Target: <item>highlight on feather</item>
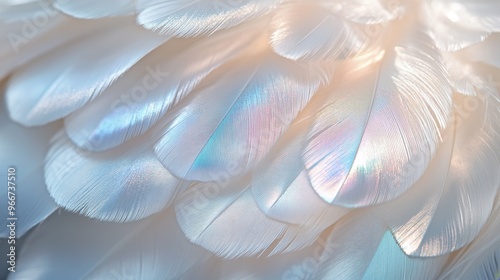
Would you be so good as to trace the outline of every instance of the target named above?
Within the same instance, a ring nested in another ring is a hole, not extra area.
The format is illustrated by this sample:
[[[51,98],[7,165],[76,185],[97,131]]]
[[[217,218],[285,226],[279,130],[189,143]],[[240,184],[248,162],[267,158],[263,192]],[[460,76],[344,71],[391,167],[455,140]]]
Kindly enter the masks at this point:
[[[484,0],[474,1],[440,0],[435,0],[422,3],[424,7],[422,15],[423,21],[427,23],[430,29],[430,35],[436,42],[436,46],[442,50],[449,52],[453,52],[483,41],[493,32],[500,32],[500,4],[496,1]]]
[[[336,244],[333,251],[325,250],[318,265],[316,279],[416,279],[436,279],[446,263],[448,256],[443,256],[432,258],[415,258],[405,255],[390,232],[385,227],[384,223],[380,221],[376,215],[361,212],[357,210],[352,212],[344,219],[335,225],[328,237],[327,244]]]
[[[155,152],[166,168],[176,176],[187,180],[204,181],[214,181],[214,175],[222,171],[238,169],[235,175],[244,174],[256,165],[268,152],[278,139],[288,128],[293,119],[306,105],[320,86],[321,76],[313,69],[301,64],[297,64],[268,52],[255,56],[246,56],[221,67],[210,75],[194,91],[187,105],[172,113],[173,119],[162,132],[161,139],[155,144]],[[212,98],[216,93],[219,98]],[[189,150],[181,147],[190,146]],[[229,70],[232,74],[226,75]]]
[[[10,79],[6,94],[10,117],[18,122],[28,126],[42,125],[64,117],[83,106],[100,94],[120,76],[143,57],[168,39],[141,29],[125,18],[119,22],[118,26],[103,29],[79,43],[72,43],[73,47],[66,46],[59,50],[55,50],[31,62],[29,66],[16,70]],[[93,46],[99,42],[101,51],[95,53]],[[130,42],[130,36],[134,37],[136,41]],[[32,88],[32,84],[36,84],[37,88]],[[94,60],[101,62],[96,64]],[[27,96],[25,92],[31,92]],[[72,98],[67,98],[68,94]]]
[[[496,198],[495,209],[488,222],[476,239],[466,247],[456,252],[453,256],[448,265],[444,269],[440,279],[472,279],[476,280],[489,279],[494,279],[498,278],[500,269],[500,237],[498,234],[498,229],[500,226],[500,216],[498,210],[500,210],[500,196]]]
[[[0,162],[19,166],[18,213],[18,271],[4,276],[13,279],[313,279],[492,279],[499,270],[500,164],[500,75],[498,55],[500,24],[500,2],[492,0],[325,0],[303,1],[277,0],[112,0],[7,0],[0,4],[0,77],[7,85],[1,94],[0,123]],[[0,228],[0,246],[3,250],[8,232]],[[0,207],[7,207],[5,196],[0,196]],[[0,210],[0,219],[6,220],[6,213]]]
[[[392,52],[387,52],[382,61],[365,69],[346,75],[343,83],[332,92],[332,97],[317,113],[303,156],[306,168],[312,185],[318,194],[326,201],[333,204],[349,207],[359,207],[382,203],[401,195],[420,177],[434,153],[441,131],[445,127],[451,111],[451,91],[439,53],[432,49],[432,40],[417,28],[413,28]],[[415,156],[422,156],[423,160],[418,168],[405,172],[405,168]]]
[[[346,18],[354,22],[365,24],[379,24],[394,20],[403,16],[407,9],[408,0],[341,0],[339,5],[338,12]]]
[[[214,70],[251,49],[256,43],[259,33],[254,30],[255,24],[240,26],[229,31],[212,36],[204,40],[185,41],[173,39],[154,50],[135,65],[99,96],[82,110],[77,111],[66,118],[65,123],[66,132],[73,142],[80,147],[94,151],[104,151],[118,146],[130,139],[141,135],[161,121],[165,114],[181,101]],[[89,140],[96,138],[100,140],[88,145]]]
[[[319,5],[314,5],[303,3],[285,5],[281,8],[277,10],[271,23],[271,44],[275,52],[286,58],[294,60],[309,60],[327,62],[332,62],[345,59],[354,55],[365,47],[367,38],[348,22],[330,11]]]
[[[146,28],[165,34],[176,37],[193,37],[203,35],[210,35],[217,31],[233,27],[252,19],[273,11],[276,6],[280,4],[283,0],[242,1],[222,1],[218,0],[212,1],[186,0],[171,0],[169,1],[155,1],[140,12],[137,19],[138,23]]]
[[[488,93],[480,92],[477,97],[455,95],[455,110],[451,125],[448,129],[434,159],[426,172],[399,204],[387,205],[391,209],[405,209],[394,215],[389,209],[387,215],[392,219],[391,225],[396,239],[406,253],[415,256],[433,256],[446,254],[462,247],[473,241],[485,224],[491,213],[500,182],[500,174],[494,170],[500,166],[500,113],[498,109],[500,102]]]
[[[262,162],[252,172],[251,190],[255,200],[259,207],[267,216],[284,222],[306,226],[313,225],[325,217],[341,217],[347,213],[348,209],[331,205],[324,201],[314,190],[311,184],[311,180],[307,173],[302,155],[305,149],[307,137],[317,109],[325,102],[325,98],[329,92],[325,90],[319,91],[293,122],[288,130],[280,139]]]
[[[84,0],[86,1],[78,0],[54,0],[54,7],[63,12],[74,17],[78,18],[91,19],[107,17],[112,16],[122,16],[131,14],[135,12],[135,0],[116,0],[112,2],[96,0]]]

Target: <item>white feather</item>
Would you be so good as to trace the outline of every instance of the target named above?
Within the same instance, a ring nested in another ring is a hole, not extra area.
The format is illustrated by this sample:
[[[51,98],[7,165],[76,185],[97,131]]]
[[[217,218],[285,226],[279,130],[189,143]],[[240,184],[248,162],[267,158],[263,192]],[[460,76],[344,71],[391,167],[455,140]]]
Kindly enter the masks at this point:
[[[57,209],[57,205],[53,201],[47,191],[43,175],[43,160],[49,147],[49,140],[53,133],[60,129],[62,123],[56,123],[46,126],[34,129],[28,129],[9,120],[4,105],[4,96],[0,94],[0,168],[4,171],[0,173],[0,178],[4,183],[4,188],[3,193],[0,197],[0,207],[5,210],[0,212],[0,219],[8,223],[9,214],[8,207],[8,197],[14,197],[17,205],[13,205],[16,221],[16,235],[19,239],[30,229],[46,219],[51,213]],[[16,169],[14,177],[14,181],[9,182],[15,184],[15,189],[8,189],[8,168],[13,167]],[[10,229],[3,225],[0,229],[0,238],[8,238]],[[0,89],[4,89],[4,84],[0,83]]]
[[[477,43],[484,41],[491,33],[500,31],[500,2],[492,0],[433,0],[424,2],[424,13],[422,17],[431,30],[430,35],[436,42],[436,46],[442,50],[447,51],[456,51]]]
[[[400,0],[396,1],[392,0],[339,0],[340,8],[339,13],[346,18],[354,22],[365,24],[382,24],[402,16],[406,10],[406,4],[407,0]]]
[[[74,143],[81,147],[87,147],[89,139],[98,138],[100,142],[88,147],[94,151],[101,151],[118,146],[129,139],[142,134],[159,121],[164,115],[169,110],[186,96],[210,73],[216,68],[252,47],[252,42],[258,34],[254,29],[255,25],[250,26],[246,25],[239,28],[234,28],[227,32],[221,33],[202,40],[185,42],[180,40],[173,40],[161,46],[135,65],[112,85],[100,96],[82,110],[76,112],[65,119],[66,131]]]
[[[249,20],[263,15],[271,11],[284,0],[239,1],[229,1],[217,0],[213,1],[191,0],[171,0],[169,1],[157,1],[142,10],[138,17],[138,23],[149,29],[157,31],[161,33],[177,37],[192,37],[202,35],[209,35],[219,30],[230,28]]]
[[[356,69],[356,64],[348,66],[352,69],[342,77],[343,81],[331,94],[331,98],[317,113],[304,154],[305,165],[313,187],[324,200],[330,203],[350,207],[358,207],[386,202],[400,195],[410,187],[422,174],[431,158],[439,141],[440,130],[445,127],[451,111],[451,91],[440,55],[433,49],[432,42],[425,34],[414,28],[398,44],[393,51],[388,51],[381,62],[362,69]],[[423,159],[416,168],[408,172],[406,168],[417,155]]]
[[[245,256],[266,255],[271,255],[299,250],[313,243],[323,230],[335,222],[336,217],[325,217],[318,223],[304,227],[276,221],[264,215],[258,207],[250,191],[248,179],[238,179],[230,181],[221,181],[196,185],[184,196],[176,206],[177,220],[182,230],[190,241],[203,247],[217,255],[226,258],[236,258]]]
[[[137,141],[105,153],[94,154],[74,146],[65,135],[59,133],[55,138],[51,148],[46,158],[45,175],[48,190],[58,205],[68,210],[101,220],[123,222],[137,220],[151,215],[164,209],[182,187],[182,182],[172,176],[161,164],[145,141]]]
[[[477,280],[490,279],[495,279],[500,277],[500,236],[497,231],[500,227],[500,196],[498,196],[494,213],[480,234],[470,245],[457,252],[453,257],[449,264],[443,272],[439,280],[448,279],[446,280],[459,279]]]
[[[445,141],[441,145],[434,159],[420,181],[415,185],[410,193],[403,198],[396,205],[388,206],[392,209],[405,209],[398,213],[388,212],[389,217],[394,220],[392,224],[394,234],[398,242],[406,253],[415,256],[433,256],[446,254],[456,250],[470,243],[479,233],[491,213],[500,182],[500,175],[497,171],[500,166],[500,119],[499,102],[495,97],[484,94],[477,97],[470,97],[456,96],[456,108],[452,125],[445,136]],[[398,218],[403,213],[407,214]]]
[[[34,231],[34,234],[27,239],[23,248],[18,254],[18,262],[15,273],[9,275],[9,280],[40,279],[156,279],[176,279],[208,257],[206,251],[188,243],[179,230],[175,223],[175,217],[170,211],[143,221],[125,224],[105,223],[93,221],[84,217],[63,213],[59,215],[54,215]]]
[[[220,268],[219,274],[205,279],[232,280],[252,280],[275,279],[289,280],[310,279],[306,277],[313,275],[308,271],[314,259],[310,257],[318,253],[318,248],[321,242],[315,242],[314,244],[302,250],[296,252],[281,254],[269,257],[262,256],[257,258],[253,257],[244,257],[234,260],[222,260],[213,265]]]
[[[447,260],[447,256],[432,258],[413,258],[405,255],[396,242],[390,232],[386,230],[383,223],[379,223],[376,215],[353,213],[342,222],[338,223],[330,234],[325,247],[330,249],[324,251],[320,258],[319,271],[314,279],[336,279],[340,280],[361,279],[365,280],[376,279],[405,279],[409,280],[430,279],[436,279]]]
[[[331,62],[348,58],[358,52],[364,47],[366,39],[363,34],[358,33],[356,29],[349,23],[324,7],[318,5],[314,5],[303,3],[292,5],[287,5],[282,8],[277,10],[271,23],[271,43],[275,52],[284,57],[294,60],[300,60],[329,61]]]
[[[459,54],[463,51],[458,52],[450,53],[442,52],[443,58],[449,77],[448,76],[450,84],[455,92],[469,96],[476,96],[478,89],[480,89],[486,84],[494,82],[494,77],[490,69],[485,65],[481,65],[478,63],[472,63],[463,56]]]
[[[34,1],[29,3],[21,5],[0,5],[0,61],[2,61],[0,68],[0,79],[1,79],[18,67],[41,54],[50,50],[82,34],[81,31],[86,27],[93,24],[84,24],[78,28],[69,28],[67,19],[51,8],[49,3]],[[37,26],[31,21],[25,19],[32,19],[36,15],[42,15],[46,20],[45,24]],[[64,33],[68,36],[59,36]],[[66,24],[60,25],[64,22]]]
[[[249,56],[228,64],[215,72],[193,92],[192,98],[186,101],[186,105],[176,112],[172,113],[173,120],[164,131],[162,137],[155,146],[155,152],[163,163],[174,175],[188,180],[207,181],[214,181],[220,173],[230,171],[233,176],[246,172],[262,159],[285,131],[293,119],[310,100],[320,84],[319,74],[300,64],[294,63],[271,54],[260,55],[258,56]]]
[[[82,41],[77,41],[65,46],[61,49],[57,49],[31,63],[27,66],[17,70],[11,77],[7,91],[7,102],[11,118],[27,126],[42,125],[66,116],[73,111],[81,107],[98,95],[141,58],[166,40],[165,38],[144,30],[134,25],[128,19],[124,19],[116,27],[106,28]],[[130,41],[131,35],[135,39]],[[100,46],[98,51],[96,45]]]
[[[120,16],[127,15],[131,14],[135,12],[135,0],[116,0],[112,1],[92,0],[55,0],[54,7],[67,14],[77,18],[92,19],[113,16]]]
[[[302,158],[302,154],[306,144],[305,140],[315,112],[324,100],[324,91],[317,94],[295,121],[262,163],[254,169],[252,177],[252,193],[260,209],[267,215],[275,219],[289,223],[307,226],[313,225],[325,216],[332,219],[339,218],[346,214],[348,210],[343,208],[330,205],[320,198],[313,189]]]

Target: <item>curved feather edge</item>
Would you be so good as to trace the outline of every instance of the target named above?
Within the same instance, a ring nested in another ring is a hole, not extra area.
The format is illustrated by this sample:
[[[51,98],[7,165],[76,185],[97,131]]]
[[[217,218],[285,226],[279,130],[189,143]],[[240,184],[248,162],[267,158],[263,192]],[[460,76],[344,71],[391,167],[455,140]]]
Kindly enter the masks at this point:
[[[61,49],[57,49],[24,67],[17,70],[11,77],[7,91],[7,101],[10,117],[23,125],[30,126],[42,125],[66,116],[70,113],[81,107],[96,97],[126,71],[145,55],[168,39],[141,29],[128,19],[115,20],[113,27],[104,28],[81,41],[75,41],[71,47],[66,46]],[[96,44],[100,47],[99,51],[95,50]],[[131,35],[136,40],[130,41]]]
[[[274,10],[283,0],[243,1],[222,1],[218,0],[214,1],[184,0],[171,0],[169,1],[156,2],[145,7],[139,14],[137,18],[138,23],[146,28],[165,34],[176,37],[192,37],[204,35],[210,35],[216,31],[230,28],[252,19],[262,16]]]
[[[15,69],[43,53],[63,44],[79,35],[88,25],[79,25],[78,28],[71,28],[71,32],[67,25],[60,23],[66,23],[67,19],[56,11],[52,10],[49,3],[41,1],[35,1],[23,5],[19,5],[0,7],[0,38],[2,38],[0,45],[0,59],[2,63],[0,66],[0,79],[2,79]],[[45,12],[47,15],[47,23],[35,30],[34,27],[24,27],[28,33],[29,39],[23,34],[23,26],[27,26],[23,19],[28,18],[33,18],[36,13]],[[65,36],[60,36],[60,34],[68,34]]]
[[[271,45],[276,53],[286,58],[293,60],[332,61],[342,60],[352,56],[366,47],[366,37],[343,19],[327,9],[321,6],[308,3],[297,3],[299,4],[285,5],[276,11],[271,22]]]
[[[310,246],[296,252],[286,253],[268,257],[242,257],[235,260],[221,260],[213,265],[220,267],[218,275],[210,279],[228,280],[241,279],[251,280],[264,279],[281,279],[285,280],[312,279],[313,273],[310,268],[315,261],[312,256],[318,253],[318,249],[324,241],[320,240],[315,242]]]
[[[226,177],[217,182],[211,183],[204,183],[193,186],[179,201],[176,205],[177,221],[183,232],[190,241],[203,247],[216,255],[224,258],[231,259],[248,256],[270,256],[300,250],[312,244],[324,230],[336,221],[336,217],[324,217],[316,224],[305,227],[280,222],[269,218],[260,211],[249,189],[249,177],[230,181]]]
[[[172,40],[159,47],[136,64],[98,97],[83,109],[73,113],[65,119],[65,126],[67,134],[75,144],[82,148],[89,148],[93,151],[101,151],[113,148],[134,137],[141,135],[161,120],[166,113],[182,100],[208,75],[217,68],[242,53],[252,48],[253,44],[260,32],[256,24],[240,26],[227,31],[194,41],[190,40]],[[90,140],[95,145],[88,145]]]
[[[451,113],[452,93],[440,54],[434,49],[432,40],[419,27],[413,27],[396,46],[393,51],[387,51],[382,62],[369,65],[362,69],[356,63],[343,77],[343,82],[336,88],[332,89],[331,99],[325,102],[325,106],[319,109],[309,135],[303,157],[311,183],[318,194],[326,201],[333,204],[351,208],[383,203],[402,194],[418,180],[425,170],[439,142],[441,132],[446,126]],[[407,167],[412,164],[412,159],[417,156],[423,159],[413,170],[408,171]]]
[[[500,4],[496,1],[483,0],[475,1],[437,0],[424,3],[424,11],[422,15],[422,20],[427,23],[431,30],[430,35],[436,42],[436,46],[440,49],[449,52],[453,52],[484,41],[491,33],[500,31],[500,18],[499,14],[500,8]]]
[[[161,132],[161,137],[155,146],[155,152],[166,168],[176,176],[184,179],[207,182],[216,180],[219,173],[230,170],[233,176],[242,174],[254,167],[256,163],[262,160],[281,135],[287,130],[292,120],[306,105],[320,86],[322,76],[315,70],[267,52],[265,53],[241,58],[220,68],[209,76],[185,101],[184,106],[170,114],[171,121]],[[187,145],[191,149],[184,149]],[[218,98],[214,98],[215,93]]]
[[[133,14],[135,11],[135,0],[116,0],[111,2],[98,0],[54,0],[54,7],[64,13],[76,18],[89,19],[93,19],[114,16],[121,16]]]
[[[324,251],[319,259],[318,271],[314,279],[337,279],[341,280],[358,279],[368,280],[373,279],[436,279],[446,263],[448,256],[443,256],[432,258],[417,258],[406,256],[383,223],[380,223],[377,215],[371,215],[369,208],[360,211],[352,212],[344,219],[335,225],[327,240]]]
[[[143,139],[137,141],[108,152],[95,154],[75,147],[61,130],[53,140],[52,146],[46,158],[45,173],[45,179],[49,193],[58,205],[70,211],[79,213],[89,217],[105,221],[126,222],[137,220],[147,217],[164,209],[185,186],[183,182],[172,176],[163,166]]]
[[[480,234],[471,244],[459,251],[457,253],[443,272],[439,280],[464,279],[476,280],[491,279],[496,279],[500,277],[500,235],[497,234],[500,227],[500,196],[498,196],[494,213]]]
[[[66,213],[54,214],[31,234],[19,254],[17,271],[9,276],[8,280],[27,279],[128,279],[165,279],[176,279],[194,267],[205,261],[210,256],[206,251],[186,241],[176,225],[175,218],[172,211],[168,211],[138,222],[123,224],[96,222],[84,217]]]
[[[473,241],[487,221],[491,213],[500,182],[500,174],[496,171],[500,165],[500,102],[493,93],[486,93],[484,91],[475,97],[470,96],[466,97],[457,95],[455,99],[455,112],[452,124],[444,136],[444,140],[433,160],[419,182],[417,182],[407,194],[386,206],[393,233],[398,242],[406,253],[413,256],[435,256],[449,253],[463,247]],[[404,211],[394,212],[395,209],[406,209]]]
[[[437,0],[430,2],[434,9],[445,14],[447,18],[463,27],[467,26],[473,29],[483,29],[492,32],[496,32],[500,31],[500,4],[498,1],[484,0],[472,1],[450,0]]]
[[[306,144],[305,140],[317,109],[323,104],[327,91],[322,91],[318,93],[293,122],[290,128],[273,148],[266,158],[252,172],[251,190],[257,204],[263,213],[272,218],[288,223],[306,226],[313,224],[324,216],[340,218],[347,213],[348,209],[334,206],[327,203],[315,192],[305,169],[302,153]]]
[[[15,191],[15,197],[20,203],[15,204],[16,224],[16,235],[19,239],[32,228],[42,222],[52,213],[57,209],[57,206],[51,198],[46,188],[43,175],[43,161],[49,146],[50,137],[61,127],[61,123],[55,123],[43,127],[32,129],[28,129],[10,121],[6,113],[3,94],[0,94],[0,166],[4,172],[0,175],[1,181],[15,183],[18,187]],[[0,205],[5,211],[0,211],[0,217],[6,224],[0,228],[0,238],[8,238],[10,229],[6,226],[8,219],[8,199],[11,195],[7,195],[7,183],[5,183],[5,193],[0,198]],[[7,170],[11,167],[15,168],[15,181],[9,180]],[[0,82],[0,90],[4,89],[4,84]]]

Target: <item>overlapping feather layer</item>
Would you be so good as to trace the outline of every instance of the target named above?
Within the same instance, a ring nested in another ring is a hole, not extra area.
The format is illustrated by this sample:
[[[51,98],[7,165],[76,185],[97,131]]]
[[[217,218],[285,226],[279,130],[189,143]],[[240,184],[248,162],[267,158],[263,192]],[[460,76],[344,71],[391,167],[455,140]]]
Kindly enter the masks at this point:
[[[306,279],[488,279],[498,272],[499,241],[500,133],[499,54],[500,6],[496,0],[304,1],[279,0],[251,1],[201,0],[40,1],[9,1],[0,6],[0,78],[5,78],[0,138],[3,163],[15,159],[20,168],[36,158],[40,166],[21,176],[26,185],[20,193],[20,236],[46,219],[27,235],[20,254],[19,273],[9,274],[9,279],[108,279]],[[24,141],[11,142],[12,134]],[[29,146],[34,152],[19,152]],[[69,268],[58,269],[63,261]],[[32,129],[11,123],[10,119]]]

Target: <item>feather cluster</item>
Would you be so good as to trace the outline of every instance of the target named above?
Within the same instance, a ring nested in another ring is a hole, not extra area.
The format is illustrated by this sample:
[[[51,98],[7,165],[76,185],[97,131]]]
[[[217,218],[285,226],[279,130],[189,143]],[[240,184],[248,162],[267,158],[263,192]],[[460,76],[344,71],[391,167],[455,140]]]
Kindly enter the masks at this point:
[[[493,0],[249,0],[120,0],[114,1],[10,0],[0,6],[0,77],[2,81],[0,149],[1,164],[14,162],[20,169],[18,236],[24,236],[17,271],[5,276],[9,279],[261,279],[492,279],[500,272],[500,84],[500,34],[500,2]],[[0,228],[0,247],[6,244],[7,228]]]

